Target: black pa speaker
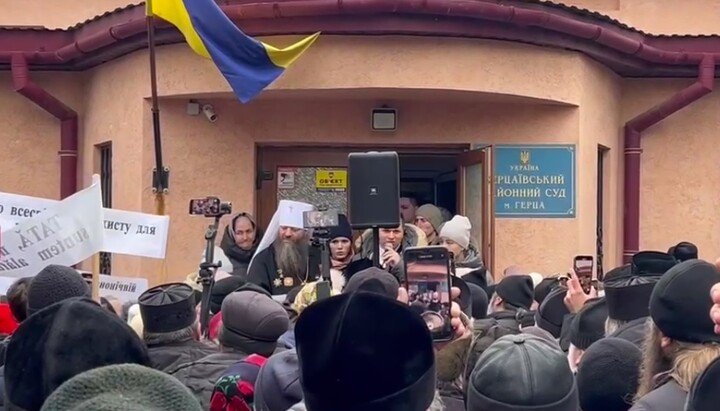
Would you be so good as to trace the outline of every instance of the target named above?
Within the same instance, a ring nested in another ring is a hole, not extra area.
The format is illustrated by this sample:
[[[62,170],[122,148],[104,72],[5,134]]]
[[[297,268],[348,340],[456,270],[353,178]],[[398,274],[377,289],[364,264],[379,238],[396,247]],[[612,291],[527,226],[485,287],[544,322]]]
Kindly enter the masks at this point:
[[[399,164],[398,154],[394,152],[368,152],[366,153],[351,153],[348,157],[348,175],[349,207],[351,215],[351,221],[353,229],[382,228],[395,228],[399,226],[400,222],[399,199],[400,195]]]

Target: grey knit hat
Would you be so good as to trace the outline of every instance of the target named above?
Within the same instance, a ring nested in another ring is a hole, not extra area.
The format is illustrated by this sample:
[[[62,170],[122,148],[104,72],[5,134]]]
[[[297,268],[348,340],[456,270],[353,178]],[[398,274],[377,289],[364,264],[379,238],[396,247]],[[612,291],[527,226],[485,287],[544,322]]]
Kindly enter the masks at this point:
[[[45,402],[40,411],[188,411],[202,411],[202,407],[192,393],[176,379],[160,371],[134,364],[123,364],[97,368],[77,375],[60,386]]]
[[[424,218],[431,223],[436,233],[440,233],[441,226],[445,221],[439,208],[431,204],[424,204],[416,210],[416,215]]]

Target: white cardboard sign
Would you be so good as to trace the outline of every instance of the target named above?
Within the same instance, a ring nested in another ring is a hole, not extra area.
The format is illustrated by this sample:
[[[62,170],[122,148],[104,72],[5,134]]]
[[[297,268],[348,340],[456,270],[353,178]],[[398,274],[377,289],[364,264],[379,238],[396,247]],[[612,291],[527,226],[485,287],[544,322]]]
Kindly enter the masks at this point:
[[[16,278],[35,275],[49,264],[56,264],[70,266],[85,260],[103,249],[104,235],[103,211],[99,179],[94,177],[91,186],[61,201],[51,204],[43,211],[23,220],[13,227],[3,230],[0,248],[0,276]]]
[[[165,258],[169,228],[169,216],[159,216],[135,212],[111,209],[104,209],[104,229],[105,233],[104,248],[100,251],[161,259]],[[4,231],[11,227],[36,215],[58,203],[56,200],[5,193],[0,193],[0,229]]]

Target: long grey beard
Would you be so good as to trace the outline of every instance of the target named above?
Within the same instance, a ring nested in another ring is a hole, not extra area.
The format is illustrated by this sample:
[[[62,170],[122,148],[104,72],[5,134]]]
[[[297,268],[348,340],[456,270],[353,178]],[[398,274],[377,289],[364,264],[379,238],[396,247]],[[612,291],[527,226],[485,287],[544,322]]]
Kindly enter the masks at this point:
[[[295,277],[302,280],[306,275],[308,260],[308,244],[296,244],[290,241],[277,240],[274,245],[276,265],[284,277]]]

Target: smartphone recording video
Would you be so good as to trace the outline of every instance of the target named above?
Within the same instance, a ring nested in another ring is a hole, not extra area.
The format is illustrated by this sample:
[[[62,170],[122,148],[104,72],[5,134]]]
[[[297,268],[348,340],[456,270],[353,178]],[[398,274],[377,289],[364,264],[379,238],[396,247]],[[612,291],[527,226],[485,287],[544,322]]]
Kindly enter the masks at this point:
[[[419,314],[426,323],[434,341],[449,341],[452,336],[452,330],[450,312],[451,307],[450,288],[451,284],[450,273],[450,262],[448,252],[444,247],[414,247],[404,250],[403,259],[405,267],[406,283],[409,298],[408,302],[411,309]]]
[[[335,227],[339,225],[339,214],[337,210],[313,210],[309,211],[305,211],[303,215],[303,224],[305,229],[326,228]]]
[[[576,274],[584,292],[589,294],[593,285],[592,272],[593,274],[594,258],[591,256],[576,256],[573,261],[573,268]]]

